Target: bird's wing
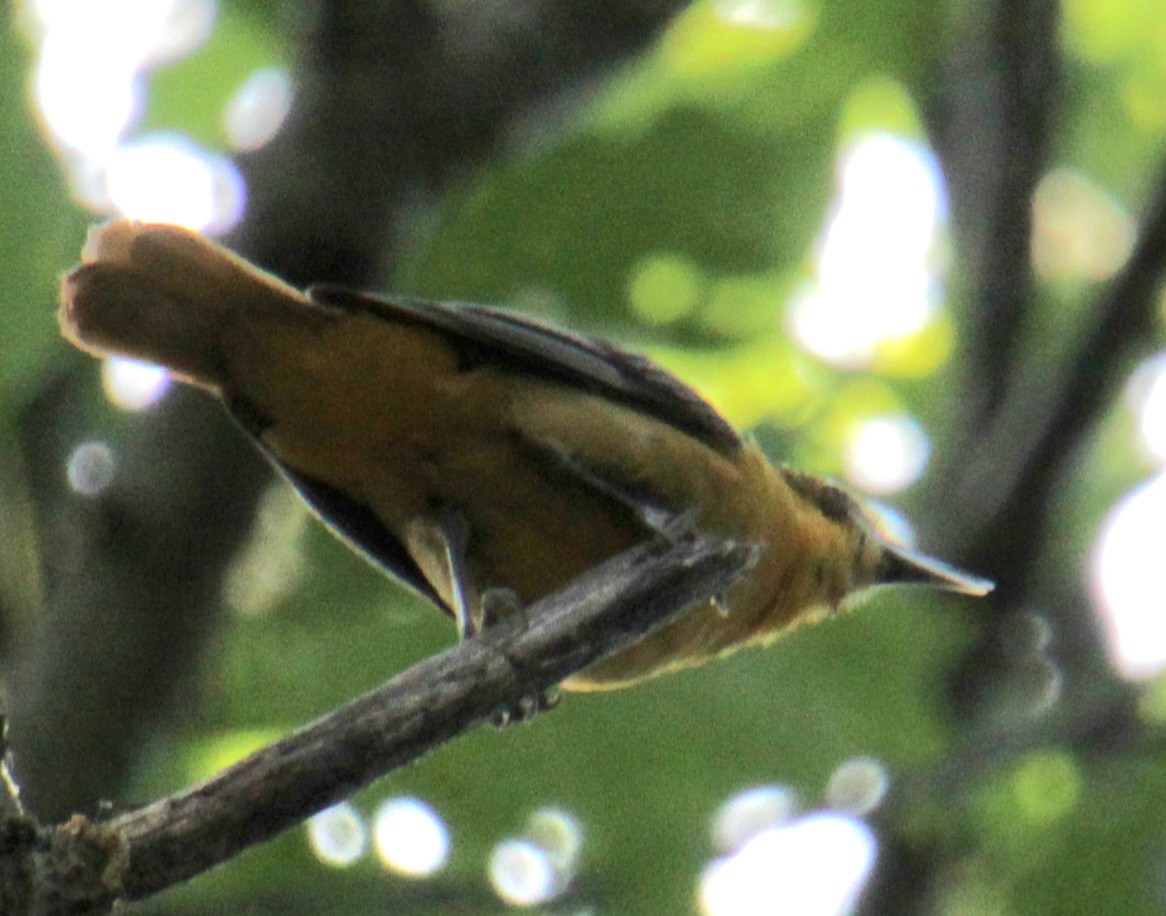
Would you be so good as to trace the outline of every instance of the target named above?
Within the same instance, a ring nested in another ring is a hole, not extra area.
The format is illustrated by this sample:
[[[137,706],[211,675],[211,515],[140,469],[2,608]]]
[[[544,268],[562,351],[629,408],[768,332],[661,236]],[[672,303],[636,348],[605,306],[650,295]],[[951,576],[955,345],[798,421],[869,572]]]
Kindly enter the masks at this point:
[[[529,318],[489,308],[459,304],[440,304],[401,298],[388,299],[332,286],[312,286],[307,293],[314,303],[345,311],[372,314],[393,322],[409,321],[424,325],[446,336],[465,362],[495,363],[516,371],[606,397],[681,430],[723,454],[733,455],[741,448],[741,439],[733,427],[693,390],[643,356],[625,351],[603,340],[568,333]]]
[[[228,411],[250,436],[262,452],[292,485],[324,524],[356,551],[451,616],[456,617],[454,612],[427,579],[400,539],[390,531],[372,508],[337,488],[292,468],[268,447],[263,436],[269,420],[259,414],[244,396],[229,392],[223,401]]]
[[[425,577],[400,540],[388,530],[373,510],[348,496],[340,490],[297,472],[274,457],[274,462],[326,525],[359,552],[452,617],[457,616]]]

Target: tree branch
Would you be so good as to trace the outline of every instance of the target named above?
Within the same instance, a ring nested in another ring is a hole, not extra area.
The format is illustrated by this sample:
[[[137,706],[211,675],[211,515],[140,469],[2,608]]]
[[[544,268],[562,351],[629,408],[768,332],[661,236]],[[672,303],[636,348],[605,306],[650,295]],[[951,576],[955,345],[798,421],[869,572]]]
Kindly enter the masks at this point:
[[[946,81],[935,135],[949,187],[962,282],[966,282],[968,306],[962,344],[967,375],[961,413],[966,435],[972,440],[1012,387],[1026,315],[1034,291],[1030,256],[1033,194],[1046,166],[1062,80],[1058,29],[1060,6],[1057,0],[991,0],[961,4],[947,64]]]
[[[373,691],[184,792],[96,825],[81,818],[0,851],[0,894],[11,885],[12,874],[28,878],[0,908],[13,916],[86,912],[78,906],[79,894],[92,893],[90,912],[106,911],[115,899],[137,899],[182,882],[271,837],[446,742],[487,721],[500,710],[549,689],[584,668],[628,646],[700,602],[727,591],[755,562],[759,549],[690,533],[641,545],[573,581],[565,589],[451,649],[414,666]],[[45,851],[51,848],[56,862],[69,861],[70,869],[48,867]],[[13,910],[13,901],[30,900],[32,909]],[[67,899],[69,908],[44,903]]]
[[[46,567],[47,601],[18,648],[8,682],[15,771],[31,811],[52,821],[78,810],[90,810],[100,798],[116,797],[120,778],[131,765],[145,730],[171,710],[194,671],[199,650],[211,628],[224,572],[251,523],[254,500],[269,477],[268,469],[211,400],[193,391],[176,391],[148,417],[135,418],[127,443],[110,442],[116,467],[112,484],[96,497],[82,497],[64,484],[69,453],[82,441],[92,393],[77,381],[78,373],[47,386],[22,417],[31,487],[35,491]]]
[[[502,5],[465,2],[436,4],[422,0],[331,0],[321,4],[307,40],[295,105],[280,136],[250,164],[250,218],[238,236],[239,246],[256,262],[297,285],[323,281],[370,287],[382,279],[394,258],[402,219],[444,188],[445,182],[494,155],[532,113],[550,114],[549,103],[585,80],[595,78],[647,46],[689,0],[514,0]]]
[[[1014,353],[1006,386],[984,401],[973,401],[973,417],[959,463],[943,488],[947,508],[934,516],[943,529],[934,539],[973,568],[990,573],[998,584],[992,599],[997,624],[1033,599],[1031,574],[1045,545],[1052,506],[1070,463],[1111,407],[1133,361],[1150,349],[1158,298],[1166,268],[1166,163],[1164,159],[1144,215],[1138,242],[1127,264],[1098,297],[1092,322],[1059,376],[1050,384],[1016,368]],[[1029,749],[1053,743],[1085,748],[1112,743],[1127,747],[1144,728],[1136,713],[1137,691],[1107,674],[1089,600],[1078,582],[1058,594],[1042,593],[1035,603],[1053,618],[1058,670],[1069,682],[1055,709],[1021,724],[980,719],[946,766],[910,781],[893,807],[876,818],[892,849],[863,902],[862,914],[929,912],[938,866],[954,855],[933,837],[922,845],[894,826],[920,805],[950,803],[1004,763]],[[994,631],[965,661],[956,686],[957,698],[970,708],[998,688],[1007,638]],[[974,312],[976,325],[991,319],[1019,334],[1020,310]],[[1004,370],[972,355],[973,379]],[[990,345],[981,333],[970,342],[977,352]],[[1011,275],[999,257],[996,269],[1003,282]],[[1031,285],[1026,278],[1020,288],[1031,297]]]
[[[1164,159],[1131,259],[1098,298],[1093,325],[1085,332],[1050,401],[1034,398],[1031,385],[1015,389],[974,453],[976,495],[966,494],[963,502],[972,513],[970,530],[977,533],[970,554],[982,559],[997,577],[1001,595],[1017,595],[1022,587],[1022,578],[1043,545],[1055,482],[1084,440],[1092,433],[1114,401],[1135,359],[1150,352],[1159,293],[1166,273],[1166,163]]]

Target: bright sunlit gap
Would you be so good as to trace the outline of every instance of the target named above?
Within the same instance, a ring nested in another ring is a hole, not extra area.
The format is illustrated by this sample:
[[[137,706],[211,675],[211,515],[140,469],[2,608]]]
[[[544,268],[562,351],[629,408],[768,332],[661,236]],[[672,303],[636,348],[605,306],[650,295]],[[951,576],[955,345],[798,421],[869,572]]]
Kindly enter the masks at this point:
[[[735,852],[756,835],[764,831],[784,824],[792,819],[799,811],[799,801],[793,789],[778,785],[765,785],[751,788],[738,793],[727,800],[714,815],[712,826],[712,840],[714,848],[721,853]]]
[[[187,55],[206,42],[216,23],[219,8],[214,0],[33,0],[33,25],[40,42],[34,82],[35,100],[48,135],[61,152],[61,162],[77,199],[92,210],[146,220],[171,222],[214,235],[229,231],[241,218],[245,195],[243,178],[232,162],[181,134],[162,134],[126,139],[145,109],[146,75],[151,68]],[[243,90],[234,120],[249,149],[261,144],[276,130],[283,117],[278,89],[270,78],[260,99],[271,105],[261,118],[246,111],[248,94]],[[248,135],[246,124],[256,125]]]
[[[367,846],[367,828],[360,813],[350,802],[341,802],[316,814],[307,823],[309,847],[321,862],[336,867],[345,867],[353,864],[361,858]]]
[[[1104,522],[1094,549],[1091,582],[1097,601],[1102,628],[1107,638],[1111,659],[1122,675],[1132,679],[1151,678],[1166,669],[1166,562],[1166,472],[1144,482],[1125,495],[1111,510]]]
[[[113,481],[116,470],[116,462],[113,451],[108,444],[102,441],[87,441],[78,445],[69,456],[66,466],[67,479],[72,490],[82,496],[93,497],[101,494]]]
[[[433,808],[417,798],[402,797],[387,800],[379,807],[374,818],[373,836],[377,856],[386,868],[405,876],[418,878],[431,876],[444,867],[450,854],[451,840],[446,824]]]
[[[843,916],[851,912],[875,863],[878,842],[869,827],[861,821],[839,813],[823,812],[759,833],[735,854],[714,861],[706,868],[700,883],[700,906],[705,916],[770,916],[776,912],[804,916]]]
[[[93,43],[118,53],[138,66],[154,66],[184,57],[199,47],[209,37],[217,17],[217,0],[63,0],[31,0],[29,4],[43,33],[88,36]]]
[[[841,155],[838,193],[831,218],[816,248],[814,280],[791,303],[790,323],[793,335],[811,352],[837,365],[850,368],[867,367],[882,346],[920,332],[937,312],[940,285],[934,269],[934,252],[947,210],[938,163],[931,150],[914,140],[886,133],[867,133],[846,148]]]
[[[120,214],[133,219],[172,223],[211,234],[223,233],[233,227],[242,215],[244,203],[244,182],[241,174],[231,159],[202,148],[180,134],[155,134],[121,145],[110,157],[107,167],[107,184],[110,200]]]
[[[35,77],[35,96],[40,113],[49,132],[60,145],[83,157],[104,158],[143,108],[144,90],[132,60],[121,57],[107,46],[82,34],[53,31],[48,34],[42,44]]]
[[[140,77],[147,68],[186,55],[203,43],[212,31],[218,10],[214,0],[57,0],[37,0],[31,4],[41,41],[35,84],[36,101],[54,140],[83,158],[103,159],[140,113],[143,99]]]
[[[1166,352],[1162,352],[1143,362],[1133,375],[1127,390],[1127,400],[1137,416],[1140,443],[1150,460],[1166,462]]]
[[[850,432],[844,454],[844,465],[847,479],[872,495],[887,495],[899,492],[917,481],[925,469],[930,453],[930,442],[921,424],[912,417],[904,415],[887,415],[865,419],[855,424]]]
[[[188,54],[204,42],[212,30],[218,10],[214,0],[36,0],[30,4],[41,43],[33,90],[46,126],[57,143],[84,159],[103,158],[141,113],[144,99],[141,75],[145,69]]]
[[[169,371],[159,366],[119,357],[108,357],[102,361],[101,373],[103,389],[109,402],[125,411],[142,411],[159,402],[169,389],[171,383]]]

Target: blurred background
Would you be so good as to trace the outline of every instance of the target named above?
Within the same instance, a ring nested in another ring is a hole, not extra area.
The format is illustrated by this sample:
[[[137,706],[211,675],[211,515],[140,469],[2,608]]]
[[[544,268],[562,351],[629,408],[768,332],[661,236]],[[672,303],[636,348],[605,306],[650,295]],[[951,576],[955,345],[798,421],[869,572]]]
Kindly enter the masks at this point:
[[[503,305],[638,347],[693,384],[774,458],[843,482],[870,499],[889,531],[1000,583],[985,601],[885,590],[848,617],[798,632],[769,648],[617,693],[572,697],[528,726],[479,731],[216,871],[128,910],[140,914],[492,913],[523,907],[547,914],[1138,914],[1166,909],[1166,302],[1160,284],[1166,259],[1166,12],[1157,0],[516,0],[485,4],[452,0],[19,0],[0,9],[0,657],[15,772],[31,810],[46,821],[123,809],[178,789],[362,692],[454,640],[451,624],[346,552],[272,475],[217,406],[150,367],[82,356],[57,337],[56,277],[76,260],[88,224],[115,214],[179,223],[211,234],[297,284],[322,281]]]

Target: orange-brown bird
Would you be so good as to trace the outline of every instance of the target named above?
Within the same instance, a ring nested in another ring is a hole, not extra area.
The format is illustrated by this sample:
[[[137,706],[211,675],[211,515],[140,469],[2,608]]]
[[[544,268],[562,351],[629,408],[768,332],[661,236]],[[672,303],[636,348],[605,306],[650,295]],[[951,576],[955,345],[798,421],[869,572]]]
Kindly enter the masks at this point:
[[[463,635],[558,589],[575,576],[658,532],[674,517],[690,513],[701,530],[765,547],[755,568],[720,600],[696,608],[654,634],[568,681],[569,689],[595,689],[619,686],[774,638],[794,625],[839,609],[848,594],[883,583],[921,583],[971,595],[985,594],[991,584],[895,546],[878,533],[854,498],[818,477],[771,463],[690,388],[645,358],[598,339],[578,336],[500,310],[371,296],[325,285],[301,293],[197,234],[178,227],[118,220],[92,229],[78,266],[62,281],[60,323],[66,337],[85,350],[154,362],[218,397],[327,524],[366,557],[452,615]]]

